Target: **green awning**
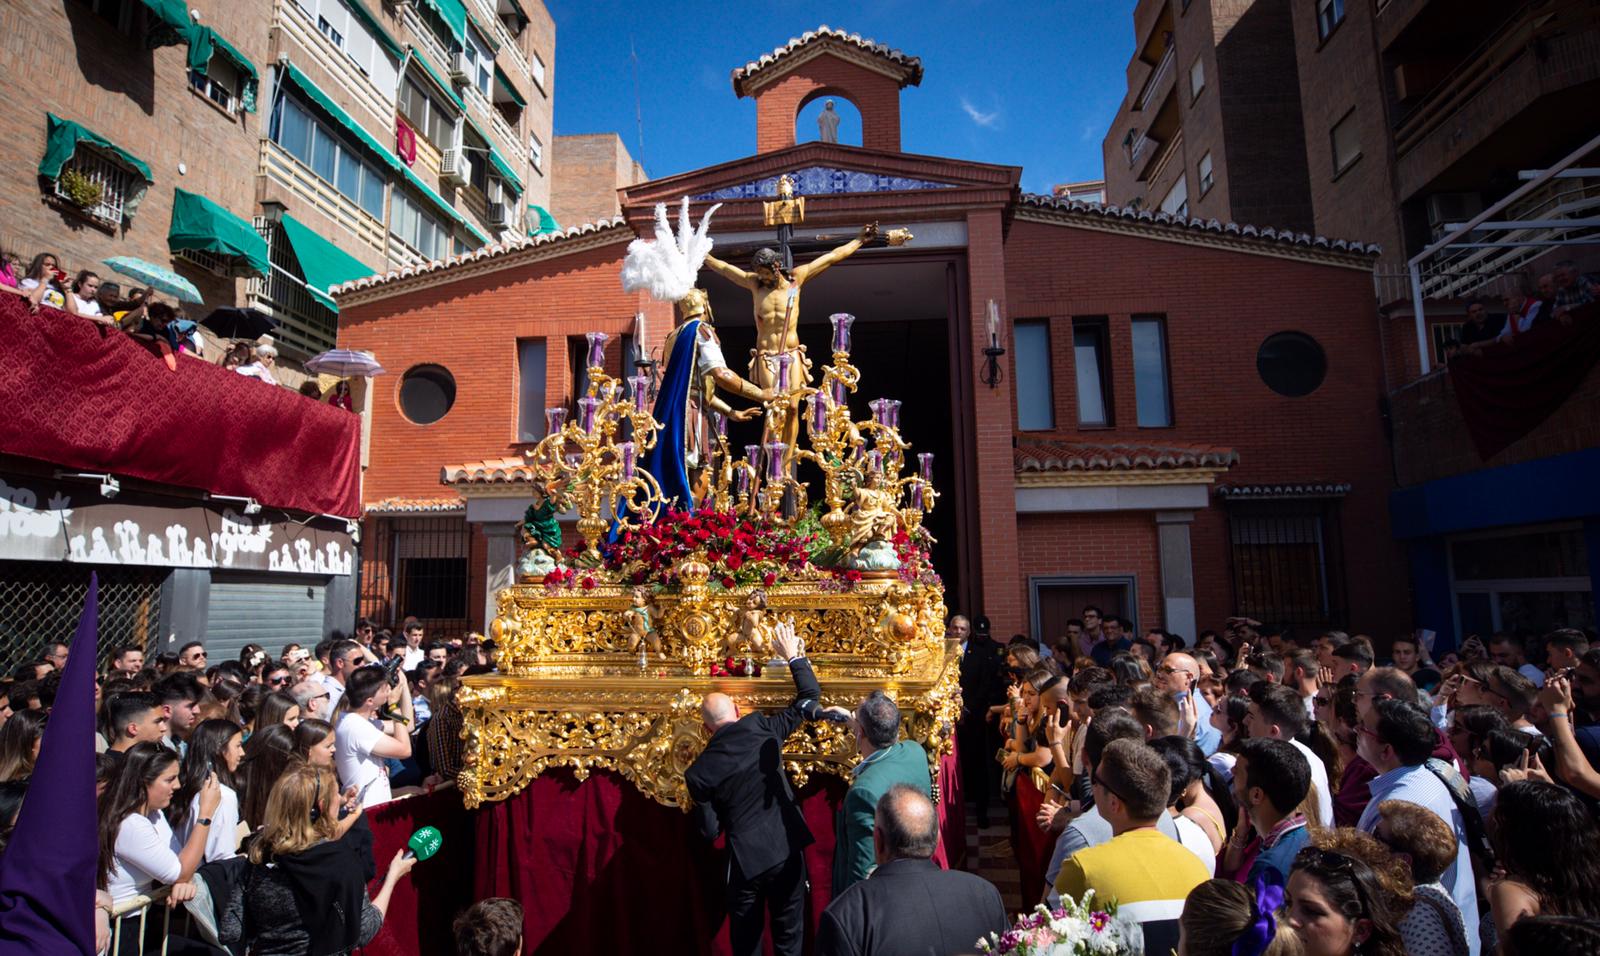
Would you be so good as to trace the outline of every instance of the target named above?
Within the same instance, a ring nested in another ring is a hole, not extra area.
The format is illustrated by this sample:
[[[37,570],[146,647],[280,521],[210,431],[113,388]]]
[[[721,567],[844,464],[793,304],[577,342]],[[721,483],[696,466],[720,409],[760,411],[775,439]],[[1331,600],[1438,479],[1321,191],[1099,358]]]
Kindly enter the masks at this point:
[[[502,180],[512,187],[519,197],[524,191],[524,186],[522,181],[508,161],[493,145],[493,141],[477,123],[468,115],[466,119],[467,124],[483,142],[487,149],[490,162]]]
[[[500,85],[510,96],[512,100],[519,108],[527,107],[527,101],[518,91],[504,71],[496,64],[494,72],[497,81]]]
[[[412,48],[412,57],[421,67],[437,88],[458,110],[465,111],[464,103],[451,84],[440,76],[419,49]]]
[[[289,61],[285,60],[281,65],[279,73],[280,81],[287,80],[289,85],[305,96],[332,120],[349,132],[370,154],[392,170],[400,170],[406,168],[394,153],[380,143]]]
[[[38,168],[38,175],[53,182],[60,176],[63,166],[73,157],[81,142],[93,145],[137,177],[138,181],[124,199],[124,217],[130,220],[153,179],[149,165],[100,135],[75,122],[63,119],[47,112],[47,129],[46,148]]]
[[[149,15],[150,32],[145,37],[146,46],[152,49],[163,46],[177,45],[188,41],[191,24],[187,3],[183,0],[141,0]]]
[[[448,30],[458,45],[464,44],[467,19],[466,8],[462,0],[422,0],[422,6],[428,9]]]
[[[530,213],[528,235],[533,236],[544,235],[561,231],[561,227],[551,213],[543,207],[535,204],[529,204],[527,208]]]
[[[187,61],[190,70],[204,73],[214,55],[220,54],[232,63],[242,78],[241,101],[245,111],[255,113],[259,78],[258,71],[251,61],[212,28],[195,24],[189,32],[189,51]]]
[[[372,275],[376,270],[359,261],[288,214],[283,214],[279,220],[284,235],[296,257],[305,278],[307,289],[317,301],[336,313],[338,309],[337,304],[326,292],[333,286]]]
[[[245,270],[266,278],[270,271],[268,245],[265,239],[244,219],[203,196],[175,188],[173,212],[168,241],[170,251],[200,250],[233,257]]]
[[[342,0],[355,17],[360,20],[389,55],[399,59],[404,57],[405,50],[401,43],[390,34],[378,18],[369,11],[361,0]]]

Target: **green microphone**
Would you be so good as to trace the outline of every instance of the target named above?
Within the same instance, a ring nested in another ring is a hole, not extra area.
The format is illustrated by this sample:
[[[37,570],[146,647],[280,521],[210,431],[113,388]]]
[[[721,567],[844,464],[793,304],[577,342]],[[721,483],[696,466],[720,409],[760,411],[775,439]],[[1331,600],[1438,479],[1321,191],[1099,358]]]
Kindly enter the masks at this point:
[[[442,845],[442,834],[435,827],[425,826],[416,831],[408,841],[406,854],[415,858],[420,861],[428,860],[438,852]]]

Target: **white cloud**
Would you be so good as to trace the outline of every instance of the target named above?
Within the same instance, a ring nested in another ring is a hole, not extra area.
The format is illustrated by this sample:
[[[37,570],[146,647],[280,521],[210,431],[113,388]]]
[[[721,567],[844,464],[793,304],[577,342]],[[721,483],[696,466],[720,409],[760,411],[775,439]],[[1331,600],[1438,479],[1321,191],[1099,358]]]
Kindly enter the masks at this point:
[[[1000,119],[1000,114],[998,110],[987,112],[980,111],[966,96],[962,96],[960,100],[961,107],[973,122],[981,127],[992,128],[996,126]]]

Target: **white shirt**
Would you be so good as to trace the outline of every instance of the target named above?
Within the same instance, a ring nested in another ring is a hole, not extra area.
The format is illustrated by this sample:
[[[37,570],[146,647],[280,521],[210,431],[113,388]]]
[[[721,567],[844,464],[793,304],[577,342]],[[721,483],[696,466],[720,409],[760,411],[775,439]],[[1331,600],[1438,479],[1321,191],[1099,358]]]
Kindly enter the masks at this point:
[[[238,366],[233,370],[241,375],[254,378],[274,385],[278,384],[269,371],[258,360],[247,364]]]
[[[385,760],[372,752],[378,743],[387,737],[373,721],[353,713],[346,713],[339,722],[336,731],[335,767],[342,787],[356,786],[363,808],[388,802],[392,797]]]
[[[42,298],[42,303],[58,308],[65,308],[65,301],[63,295],[57,290],[51,288],[46,290]],[[20,287],[24,292],[31,292],[41,284],[38,280],[30,278],[21,279]]]
[[[78,314],[86,316],[99,316],[104,314],[97,299],[85,299],[75,293],[70,293],[75,301]]]
[[[402,658],[402,669],[408,672],[414,670],[425,658],[425,652],[420,646],[415,648],[407,647]]]
[[[172,848],[172,831],[163,813],[159,811],[144,815],[132,813],[122,820],[115,845],[114,861],[107,886],[115,904],[141,894],[146,894],[156,886],[175,882],[182,873],[182,865],[178,855]]]
[[[221,799],[212,820],[206,840],[202,863],[232,858],[238,855],[238,825],[240,821],[238,798],[236,792],[228,785],[220,785]],[[179,853],[186,844],[194,829],[200,816],[198,792],[191,800],[190,811],[179,831],[173,834],[171,845],[174,852]]]
[[[1207,758],[1208,762],[1219,772],[1223,778],[1231,784],[1233,776],[1233,769],[1237,760],[1237,755],[1219,750]]]
[[[1297,740],[1288,740],[1305,758],[1309,765],[1312,784],[1316,791],[1316,806],[1320,825],[1324,828],[1334,827],[1332,798],[1325,764],[1305,745]]]
[[[1206,868],[1209,877],[1215,877],[1216,853],[1209,838],[1199,824],[1185,816],[1172,817],[1177,829],[1179,843],[1196,855]]]

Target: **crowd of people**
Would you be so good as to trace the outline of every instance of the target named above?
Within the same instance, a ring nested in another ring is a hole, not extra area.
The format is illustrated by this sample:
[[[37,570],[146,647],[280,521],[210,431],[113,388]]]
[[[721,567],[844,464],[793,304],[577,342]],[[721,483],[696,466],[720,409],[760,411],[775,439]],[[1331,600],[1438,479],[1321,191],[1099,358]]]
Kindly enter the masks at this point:
[[[407,854],[376,862],[364,811],[406,792],[451,782],[462,767],[461,714],[454,698],[461,676],[493,670],[494,644],[476,635],[447,641],[427,639],[424,624],[409,619],[396,637],[363,620],[348,639],[338,635],[311,648],[289,643],[274,656],[258,644],[246,645],[235,659],[212,663],[198,641],[148,660],[141,645],[117,647],[97,681],[98,927],[104,947],[121,921],[121,952],[136,952],[142,931],[159,935],[162,921],[122,916],[162,889],[191,915],[166,940],[167,952],[279,954],[342,953],[368,943],[380,929],[392,891],[417,860]],[[18,664],[0,690],[0,854],[17,820],[71,647],[54,642],[41,658]],[[461,953],[511,956],[521,943],[521,908],[510,900],[487,900],[462,917]],[[380,861],[388,866],[378,892],[366,894]]]
[[[1094,893],[1138,914],[1147,953],[1395,954],[1588,953],[1600,951],[1600,772],[1600,649],[1582,629],[1466,638],[1459,649],[1431,660],[1428,642],[1412,634],[1394,639],[1381,656],[1371,637],[1332,631],[1303,634],[1238,617],[1190,642],[1159,628],[1132,634],[1129,623],[1090,605],[1056,641],[994,640],[985,620],[952,619],[950,633],[963,641],[962,682],[966,713],[960,732],[966,786],[983,816],[1003,794],[1026,908]]]
[[[0,293],[17,296],[35,313],[44,305],[162,343],[173,354],[204,358],[206,343],[198,325],[184,313],[182,306],[160,301],[154,289],[134,287],[124,292],[122,285],[86,268],[72,275],[62,269],[58,255],[42,251],[25,264],[19,254],[7,251],[0,255]],[[283,385],[277,364],[278,350],[268,338],[253,341],[235,340],[225,345],[218,364],[239,374],[274,385]],[[353,411],[353,398],[348,382],[340,381],[324,391],[313,377],[298,387],[305,396]]]
[[[1572,310],[1592,304],[1600,295],[1600,284],[1591,276],[1584,275],[1574,261],[1565,260],[1556,264],[1552,272],[1538,276],[1533,289],[1509,289],[1498,296],[1488,295],[1470,298],[1466,304],[1466,319],[1456,331],[1450,354],[1477,354],[1493,343],[1512,343],[1518,335],[1527,333],[1537,325],[1552,321],[1570,323]]]

